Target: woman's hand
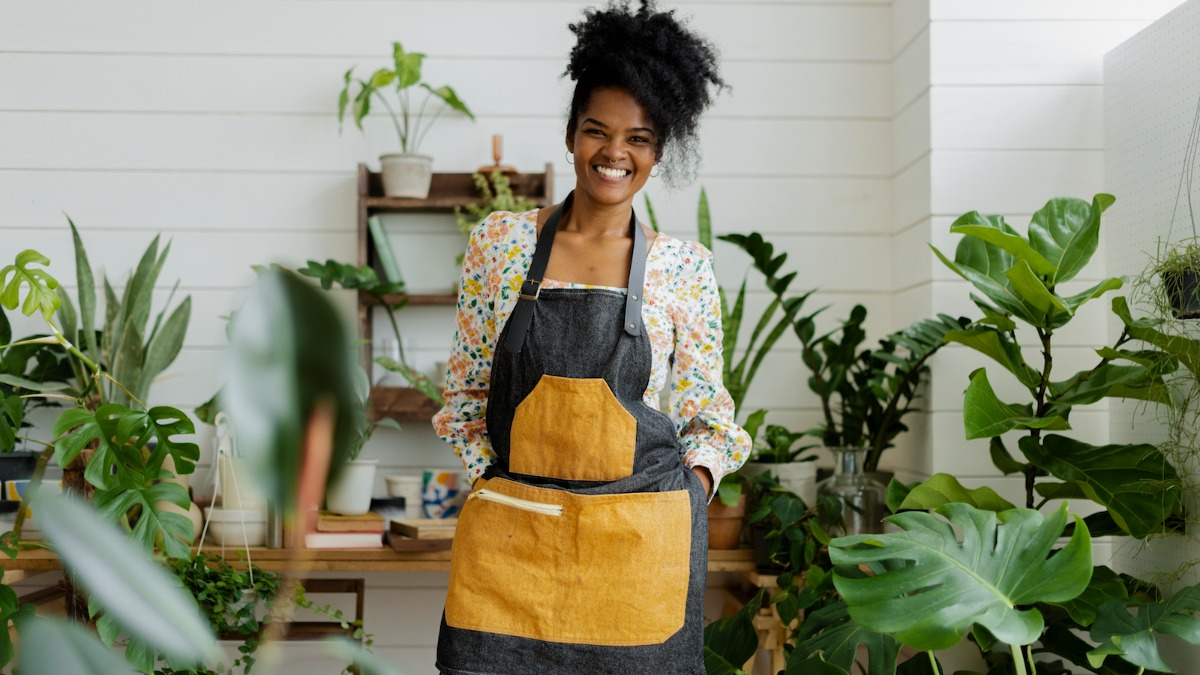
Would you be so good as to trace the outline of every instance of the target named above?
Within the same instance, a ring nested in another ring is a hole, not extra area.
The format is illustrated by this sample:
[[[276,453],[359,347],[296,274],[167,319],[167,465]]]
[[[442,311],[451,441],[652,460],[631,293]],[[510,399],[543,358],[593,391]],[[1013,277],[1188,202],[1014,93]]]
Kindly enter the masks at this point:
[[[704,488],[706,496],[711,497],[711,492],[713,483],[713,479],[711,473],[707,467],[697,465],[691,469],[700,479]]]

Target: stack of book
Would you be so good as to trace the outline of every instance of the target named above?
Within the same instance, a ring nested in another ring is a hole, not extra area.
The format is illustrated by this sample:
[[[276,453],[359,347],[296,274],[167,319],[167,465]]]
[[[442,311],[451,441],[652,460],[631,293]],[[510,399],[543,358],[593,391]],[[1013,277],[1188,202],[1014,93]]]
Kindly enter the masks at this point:
[[[317,531],[307,534],[305,538],[306,547],[312,549],[345,549],[384,548],[383,535],[388,522],[380,515],[374,512],[353,516],[338,515],[327,511],[322,511],[317,518]]]
[[[412,519],[392,520],[386,538],[388,545],[399,551],[428,551],[447,550],[451,548],[457,521],[456,517],[443,519]]]

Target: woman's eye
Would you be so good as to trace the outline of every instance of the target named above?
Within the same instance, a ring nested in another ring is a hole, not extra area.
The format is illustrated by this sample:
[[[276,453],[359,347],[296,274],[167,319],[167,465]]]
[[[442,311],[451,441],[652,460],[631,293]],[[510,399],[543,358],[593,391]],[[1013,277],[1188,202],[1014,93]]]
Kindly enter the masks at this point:
[[[631,137],[630,141],[634,143],[640,143],[638,144],[648,143],[649,141],[647,138],[639,136]]]
[[[598,129],[589,129],[584,132],[594,136],[600,137],[604,137],[604,133]]]

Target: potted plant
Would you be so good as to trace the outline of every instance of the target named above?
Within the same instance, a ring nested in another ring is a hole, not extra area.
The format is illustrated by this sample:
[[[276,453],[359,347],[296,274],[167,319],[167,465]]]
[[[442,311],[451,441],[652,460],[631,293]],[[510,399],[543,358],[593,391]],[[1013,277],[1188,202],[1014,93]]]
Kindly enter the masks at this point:
[[[429,190],[432,172],[432,158],[427,155],[418,154],[420,146],[432,125],[448,107],[474,120],[474,115],[447,84],[436,88],[421,80],[421,69],[425,53],[406,53],[399,42],[393,42],[393,68],[379,68],[366,80],[353,78],[354,67],[344,73],[344,86],[339,96],[338,109],[339,130],[348,105],[357,128],[363,130],[362,120],[369,114],[373,100],[379,102],[387,111],[391,118],[400,143],[401,153],[381,155],[382,178],[385,194],[390,197],[427,198]],[[415,86],[425,90],[425,95],[418,106],[411,99],[410,91]],[[426,117],[426,107],[432,98],[442,102],[431,117]],[[393,106],[384,92],[390,89],[394,91],[397,106]],[[355,83],[359,88],[357,94],[351,99],[350,90]]]
[[[370,386],[366,374],[360,367],[354,371],[357,394],[361,405],[369,413],[359,418],[359,426],[348,447],[344,469],[327,485],[325,501],[328,510],[341,515],[360,515],[369,512],[375,481],[378,459],[360,459],[361,451],[377,427],[384,426],[399,430],[400,426],[395,420],[385,417],[377,417],[370,414]]]
[[[794,432],[781,425],[764,425],[767,410],[759,410],[749,416],[743,427],[754,441],[753,454],[738,472],[749,478],[766,473],[771,473],[781,486],[800,497],[807,504],[814,504],[816,500],[817,477],[816,454],[803,455],[815,445],[797,445],[808,433]],[[763,432],[760,440],[759,430]]]
[[[508,175],[500,169],[496,169],[487,175],[477,171],[472,177],[481,198],[480,203],[454,207],[454,213],[461,233],[468,234],[490,214],[497,211],[521,213],[537,208],[537,203],[530,199],[514,195]],[[460,253],[456,261],[460,266],[466,253]]]
[[[1151,268],[1151,272],[1159,276],[1161,285],[1156,291],[1161,294],[1161,299],[1156,299],[1154,305],[1165,306],[1176,319],[1200,319],[1200,243],[1194,238],[1177,245],[1160,245],[1156,258]]]

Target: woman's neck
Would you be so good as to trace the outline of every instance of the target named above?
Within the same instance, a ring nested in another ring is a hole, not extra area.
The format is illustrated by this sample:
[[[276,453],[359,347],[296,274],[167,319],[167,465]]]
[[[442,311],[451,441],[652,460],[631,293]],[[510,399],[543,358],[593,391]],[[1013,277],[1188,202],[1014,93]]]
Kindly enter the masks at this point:
[[[570,209],[565,215],[564,221],[558,228],[562,231],[572,231],[588,236],[628,236],[632,201],[615,204],[600,204],[581,197],[576,194]]]

